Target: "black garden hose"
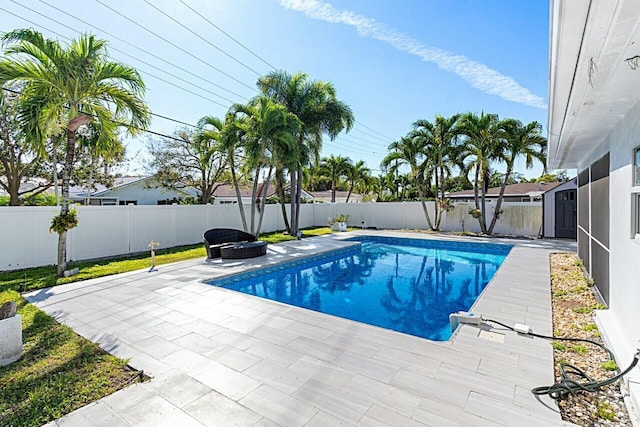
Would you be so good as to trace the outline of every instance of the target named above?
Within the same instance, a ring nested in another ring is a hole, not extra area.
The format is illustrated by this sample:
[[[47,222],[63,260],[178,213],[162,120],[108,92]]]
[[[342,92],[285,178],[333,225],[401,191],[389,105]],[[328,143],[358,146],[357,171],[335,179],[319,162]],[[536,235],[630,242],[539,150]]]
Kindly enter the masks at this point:
[[[640,358],[640,349],[634,354],[634,358],[630,365],[623,371],[612,377],[602,381],[597,381],[589,376],[582,370],[572,365],[561,363],[560,366],[562,379],[553,385],[536,387],[531,390],[534,395],[547,395],[557,401],[565,399],[570,395],[574,395],[581,391],[594,392],[600,388],[616,382],[629,372],[637,365]],[[530,332],[526,335],[544,339],[577,342],[585,342],[599,347],[608,353],[610,360],[615,361],[614,355],[607,347],[602,344],[592,340],[567,337],[556,337],[543,335]],[[515,332],[513,327],[498,321],[490,319],[484,319],[485,321],[497,324]]]

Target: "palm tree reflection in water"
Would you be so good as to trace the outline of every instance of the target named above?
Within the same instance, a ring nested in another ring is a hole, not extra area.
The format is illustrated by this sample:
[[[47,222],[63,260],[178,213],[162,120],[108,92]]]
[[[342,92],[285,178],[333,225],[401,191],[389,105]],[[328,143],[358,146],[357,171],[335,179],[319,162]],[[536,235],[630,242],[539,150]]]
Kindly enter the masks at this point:
[[[376,241],[363,243],[361,247],[356,247],[346,253],[332,255],[328,258],[270,272],[245,279],[239,279],[225,286],[247,293],[296,306],[326,313],[434,340],[444,340],[450,338],[449,314],[461,310],[469,310],[508,253],[508,249],[501,249],[486,253],[467,248],[445,247],[413,246]]]
[[[453,280],[450,276],[455,270],[455,262],[448,260],[441,259],[436,250],[436,255],[429,267],[429,256],[423,256],[419,273],[416,277],[411,277],[408,281],[399,275],[400,265],[398,256],[396,255],[395,274],[388,276],[385,293],[380,297],[380,305],[386,310],[393,329],[398,331],[433,339],[442,339],[441,334],[449,335],[449,331],[443,329],[448,327],[448,317],[450,313],[469,308],[487,284],[487,275],[486,270],[487,264],[496,264],[475,258],[468,258],[469,263],[474,266],[475,274],[474,278],[456,276]],[[399,297],[399,293],[404,294],[405,298]],[[459,287],[455,284],[454,280],[458,280]]]

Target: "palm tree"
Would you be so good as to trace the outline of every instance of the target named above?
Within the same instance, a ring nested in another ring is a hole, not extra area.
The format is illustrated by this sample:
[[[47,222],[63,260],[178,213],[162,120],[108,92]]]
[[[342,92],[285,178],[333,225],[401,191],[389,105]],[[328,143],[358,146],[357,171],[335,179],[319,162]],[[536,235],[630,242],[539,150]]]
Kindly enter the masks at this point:
[[[525,125],[520,121],[512,119],[504,120],[504,127],[506,131],[506,151],[503,157],[507,167],[504,176],[490,225],[487,231],[489,235],[492,233],[497,220],[500,214],[505,188],[513,172],[515,161],[518,157],[525,156],[525,167],[528,169],[532,167],[535,159],[544,165],[546,164],[546,152],[547,140],[542,134],[542,125],[535,121],[529,123]]]
[[[221,119],[213,116],[204,116],[197,123],[198,127],[190,143],[183,147],[188,160],[181,162],[181,166],[186,170],[187,174],[195,176],[198,183],[195,187],[200,189],[201,193],[200,200],[202,204],[210,203],[214,192],[218,185],[218,181],[220,177],[225,170],[224,166],[227,162],[227,153],[221,141],[223,131],[225,124]]]
[[[418,138],[404,137],[399,141],[393,142],[388,148],[391,152],[382,160],[381,167],[387,169],[391,172],[402,166],[408,165],[410,169],[410,173],[411,181],[415,184],[426,220],[429,228],[433,230],[434,228],[425,202],[424,191],[425,182],[430,184],[430,179],[425,180],[425,176],[430,177],[431,166],[429,164],[429,158],[426,154],[422,139]]]
[[[243,141],[243,149],[245,157],[245,167],[253,172],[253,184],[251,201],[250,232],[258,238],[264,213],[264,205],[274,167],[285,152],[296,153],[299,148],[296,138],[300,130],[301,124],[298,118],[281,105],[264,96],[260,96],[251,100],[247,105],[235,104],[231,109],[237,114],[243,115],[246,119],[243,124],[245,137]],[[269,168],[262,186],[258,186],[260,174],[264,168]],[[256,212],[259,208],[259,215],[256,223]]]
[[[6,46],[5,55],[0,61],[0,85],[17,84],[23,87],[19,100],[19,124],[23,132],[44,153],[45,139],[55,133],[56,128],[66,133],[66,143],[62,174],[62,202],[59,216],[53,220],[61,227],[53,227],[59,235],[58,248],[58,276],[62,276],[66,268],[66,233],[75,222],[75,213],[69,211],[69,190],[71,174],[75,158],[77,130],[82,126],[92,123],[99,135],[96,143],[101,144],[113,140],[119,127],[123,127],[133,134],[145,129],[150,122],[150,113],[143,100],[145,89],[144,83],[136,70],[116,62],[108,61],[106,54],[106,42],[88,34],[81,35],[65,47],[57,41],[46,39],[42,34],[32,29],[19,29],[4,34],[0,40]]]
[[[459,154],[462,158],[468,161],[465,167],[465,171],[474,170],[474,181],[473,179],[475,209],[472,215],[478,219],[482,233],[488,233],[486,217],[486,195],[490,178],[490,162],[500,160],[505,148],[506,138],[504,122],[500,121],[497,114],[482,114],[466,113],[460,119],[460,132],[465,136],[464,145]]]
[[[422,144],[429,149],[435,158],[430,160],[435,164],[435,210],[434,227],[438,231],[442,217],[442,209],[445,205],[446,177],[450,175],[450,167],[456,154],[457,142],[459,133],[458,128],[458,122],[460,115],[456,114],[449,118],[437,115],[433,123],[425,119],[417,120],[413,125],[413,129],[410,133],[410,137],[420,139]]]
[[[334,204],[337,187],[340,179],[347,177],[348,172],[353,166],[352,161],[348,158],[341,156],[337,156],[331,155],[330,157],[321,159],[320,167],[324,176],[330,180],[331,184],[331,202]]]
[[[219,136],[220,149],[226,153],[227,163],[236,195],[237,201],[244,232],[248,230],[245,212],[240,191],[240,183],[238,177],[236,164],[242,148],[243,139],[246,139],[246,117],[238,116],[232,107],[225,117],[225,121],[220,131]],[[207,123],[207,118],[205,117],[198,124],[202,129]]]
[[[346,172],[346,179],[349,181],[350,185],[346,201],[348,203],[351,195],[355,187],[359,186],[363,188],[366,187],[368,182],[370,182],[371,170],[366,166],[364,161],[360,160],[350,167]]]
[[[303,73],[290,74],[279,69],[262,77],[257,81],[257,86],[264,95],[285,106],[288,111],[296,115],[302,124],[298,137],[299,150],[301,157],[296,163],[295,168],[290,169],[291,181],[291,234],[298,235],[302,184],[302,167],[312,158],[317,162],[321,148],[323,134],[327,134],[332,141],[343,130],[348,131],[352,128],[354,121],[353,113],[348,105],[337,99],[335,87],[330,83],[322,81],[308,81],[308,75]]]

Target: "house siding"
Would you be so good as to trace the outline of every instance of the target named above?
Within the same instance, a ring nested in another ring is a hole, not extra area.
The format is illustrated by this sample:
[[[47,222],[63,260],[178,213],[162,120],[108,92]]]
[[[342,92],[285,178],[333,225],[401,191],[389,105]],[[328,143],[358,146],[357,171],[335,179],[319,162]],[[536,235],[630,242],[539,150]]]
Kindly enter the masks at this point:
[[[640,145],[640,103],[636,103],[586,159],[592,165],[580,171],[578,196],[579,212],[578,253],[607,305],[609,310],[598,311],[596,318],[606,342],[613,350],[620,365],[624,367],[628,364],[640,338],[640,329],[634,327],[640,320],[638,308],[640,304],[640,240],[631,234],[632,212],[632,194],[640,189],[632,185],[632,149]],[[634,404],[640,408],[640,374],[632,371],[629,376],[629,386]],[[607,149],[609,153],[596,160],[596,155]]]
[[[102,192],[98,197],[105,198],[116,198],[120,201],[134,201],[139,205],[157,205],[158,201],[176,198],[184,198],[189,196],[185,193],[168,188],[159,186],[149,186],[149,182],[137,182],[126,185]]]
[[[609,292],[610,282],[609,273],[609,201],[610,197],[609,184],[609,171],[610,157],[607,153],[584,170],[579,173],[578,181],[579,185],[578,192],[578,222],[579,226],[578,241],[578,255],[583,261],[586,270],[593,279],[598,290],[604,301],[609,305]]]

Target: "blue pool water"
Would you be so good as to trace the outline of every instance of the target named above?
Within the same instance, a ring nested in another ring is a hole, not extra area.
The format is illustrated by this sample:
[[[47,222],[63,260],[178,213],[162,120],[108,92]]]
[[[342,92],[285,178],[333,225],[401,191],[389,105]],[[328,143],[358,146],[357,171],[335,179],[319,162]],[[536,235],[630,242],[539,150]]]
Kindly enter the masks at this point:
[[[511,246],[495,244],[453,242],[432,240],[363,236],[351,240],[360,241],[359,245],[289,263],[240,274],[208,283],[253,295],[434,340],[448,340],[451,335],[448,317],[451,312],[469,309],[507,256]]]

